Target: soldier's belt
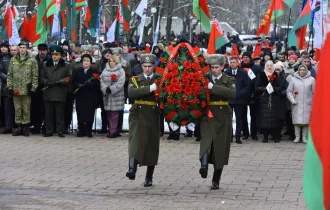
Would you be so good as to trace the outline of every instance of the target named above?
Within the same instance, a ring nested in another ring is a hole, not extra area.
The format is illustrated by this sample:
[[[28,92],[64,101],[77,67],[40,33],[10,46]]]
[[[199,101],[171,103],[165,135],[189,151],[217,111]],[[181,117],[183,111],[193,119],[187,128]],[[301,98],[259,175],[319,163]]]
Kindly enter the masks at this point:
[[[209,104],[211,106],[219,106],[228,105],[228,101],[210,101]]]
[[[135,103],[137,104],[144,105],[155,106],[158,104],[156,102],[148,101],[139,100],[135,100]]]

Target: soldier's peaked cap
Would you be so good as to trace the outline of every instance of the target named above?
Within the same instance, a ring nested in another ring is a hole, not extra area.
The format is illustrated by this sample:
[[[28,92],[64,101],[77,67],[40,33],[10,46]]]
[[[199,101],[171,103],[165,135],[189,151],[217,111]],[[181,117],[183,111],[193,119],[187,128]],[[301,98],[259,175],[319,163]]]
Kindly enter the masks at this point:
[[[61,54],[62,56],[63,52],[63,48],[58,45],[52,45],[50,48],[50,52],[51,54],[56,53]]]

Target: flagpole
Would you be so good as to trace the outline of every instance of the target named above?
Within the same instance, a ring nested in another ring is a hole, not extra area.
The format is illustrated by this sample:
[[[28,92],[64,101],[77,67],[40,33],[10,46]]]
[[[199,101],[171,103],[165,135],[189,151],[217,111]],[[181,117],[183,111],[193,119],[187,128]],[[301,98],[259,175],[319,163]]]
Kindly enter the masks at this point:
[[[199,10],[200,24],[200,37],[199,35],[200,39],[200,46],[202,42],[202,36],[201,35],[202,31],[202,27],[201,16],[201,9],[199,6]],[[202,47],[201,45],[200,47]]]
[[[290,24],[291,18],[291,14],[292,10],[290,7],[289,13],[289,17],[287,27],[287,32],[286,41],[285,44],[287,50],[288,48],[288,37]]]
[[[314,17],[312,17],[312,20],[311,25],[309,30],[309,34],[308,45],[307,51],[309,51],[310,44],[310,40],[313,34],[312,30],[313,30],[314,21]],[[313,48],[313,44],[314,44],[312,40],[312,50]]]

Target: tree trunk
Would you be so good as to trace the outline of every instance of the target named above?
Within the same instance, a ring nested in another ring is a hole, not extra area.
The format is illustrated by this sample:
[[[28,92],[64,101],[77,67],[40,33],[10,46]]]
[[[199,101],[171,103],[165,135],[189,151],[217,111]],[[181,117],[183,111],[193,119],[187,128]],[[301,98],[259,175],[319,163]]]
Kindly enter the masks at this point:
[[[36,1],[37,0],[28,0],[28,2],[26,10],[26,11],[28,15],[29,10],[31,12],[33,12],[35,7]]]
[[[172,14],[174,2],[174,0],[168,0],[167,11],[167,17],[166,32],[166,41],[169,41],[170,36],[171,32],[172,18]]]

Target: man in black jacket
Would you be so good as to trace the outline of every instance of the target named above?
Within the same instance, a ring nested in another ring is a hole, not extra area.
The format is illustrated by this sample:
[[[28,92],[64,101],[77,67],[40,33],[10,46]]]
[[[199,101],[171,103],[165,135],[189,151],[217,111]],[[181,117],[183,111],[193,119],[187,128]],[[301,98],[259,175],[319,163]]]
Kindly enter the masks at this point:
[[[258,100],[253,97],[253,93],[247,105],[243,105],[242,112],[242,122],[243,136],[243,140],[247,140],[251,133],[251,138],[254,140],[258,140],[257,131],[257,126],[256,122],[257,118],[257,106],[256,100]],[[255,81],[258,76],[262,71],[262,70],[261,66],[254,65],[254,63],[252,59],[251,53],[247,52],[243,52],[242,59],[241,68],[247,72],[248,72],[248,75],[251,80],[250,87],[250,94],[254,92],[254,88]],[[250,110],[250,115],[251,119],[250,124],[250,133],[248,128],[247,111],[247,106],[249,106]]]
[[[236,121],[236,130],[235,135],[236,143],[238,144],[242,144],[241,137],[242,126],[243,106],[248,104],[248,100],[250,96],[251,92],[250,88],[251,84],[251,81],[249,77],[247,72],[242,69],[238,67],[239,63],[238,58],[234,56],[230,58],[230,67],[229,69],[225,71],[225,74],[235,79],[236,96],[233,100],[229,102],[230,106],[231,106],[235,113]]]
[[[40,134],[41,128],[42,123],[44,119],[44,106],[42,89],[43,87],[40,83],[40,76],[39,79],[39,85],[37,89],[34,93],[31,94],[31,121],[34,126],[35,127],[31,130],[32,134]],[[43,67],[43,65],[47,62],[50,57],[48,53],[48,48],[47,44],[43,43],[38,45],[38,54],[36,57],[36,59],[38,63],[38,68],[39,74],[37,75],[41,75],[41,71]]]
[[[1,92],[1,117],[3,121],[4,119],[4,127],[0,132],[2,134],[7,134],[12,132],[13,125],[14,123],[14,106],[13,99],[12,95],[10,95],[7,89],[7,78],[9,63],[12,56],[10,55],[9,50],[9,45],[6,41],[0,44],[1,55],[0,53],[0,76],[1,84],[0,82]]]

